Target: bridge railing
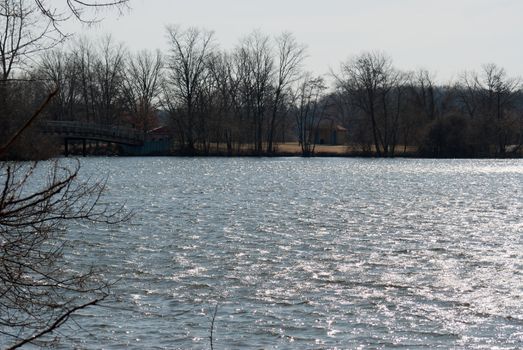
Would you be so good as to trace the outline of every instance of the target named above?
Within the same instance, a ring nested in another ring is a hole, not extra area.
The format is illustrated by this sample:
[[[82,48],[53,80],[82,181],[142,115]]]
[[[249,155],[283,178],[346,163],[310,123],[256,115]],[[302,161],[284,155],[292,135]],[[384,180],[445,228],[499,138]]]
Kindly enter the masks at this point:
[[[84,138],[105,139],[108,141],[122,142],[135,144],[139,143],[143,143],[144,139],[143,133],[137,129],[127,127],[92,123],[87,123],[72,121],[45,121],[42,126],[45,132],[71,138]]]

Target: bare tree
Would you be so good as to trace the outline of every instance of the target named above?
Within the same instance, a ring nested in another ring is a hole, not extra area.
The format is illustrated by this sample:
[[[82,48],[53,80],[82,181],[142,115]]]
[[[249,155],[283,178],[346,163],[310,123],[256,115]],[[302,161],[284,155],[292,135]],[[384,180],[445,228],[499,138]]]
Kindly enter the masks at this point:
[[[211,67],[211,71],[214,77],[219,97],[219,110],[223,115],[224,127],[223,134],[227,147],[228,154],[232,154],[233,146],[238,153],[242,152],[242,147],[248,143],[252,143],[254,139],[254,124],[253,120],[254,108],[252,84],[250,77],[250,67],[248,63],[248,56],[245,51],[239,47],[230,54],[224,53],[218,57],[215,55],[212,61]]]
[[[55,28],[59,30],[62,35],[64,35],[62,31],[59,28],[62,23],[72,18],[83,23],[90,24],[100,21],[97,15],[102,9],[118,8],[120,11],[128,7],[129,0],[100,1],[94,0],[64,0],[61,5],[62,6],[56,7],[55,1],[52,6],[50,0],[27,0],[30,1],[34,1],[43,16],[47,17],[51,22]]]
[[[237,70],[242,79],[240,86],[244,108],[252,120],[254,149],[257,154],[261,154],[263,150],[263,142],[268,110],[271,102],[274,72],[274,59],[269,37],[257,31],[255,31],[241,41],[240,45],[236,50],[236,62],[238,66]]]
[[[291,33],[285,32],[276,39],[278,50],[278,62],[276,84],[274,90],[274,94],[272,111],[268,128],[268,133],[267,152],[271,154],[274,150],[273,147],[275,130],[278,125],[279,120],[278,116],[285,113],[285,108],[284,99],[286,93],[292,94],[292,92],[287,91],[292,83],[299,79],[301,65],[305,57],[305,46],[298,43]]]
[[[489,153],[490,144],[495,145],[496,155],[504,155],[508,145],[512,143],[518,144],[517,135],[518,122],[515,111],[515,102],[520,91],[521,79],[509,77],[504,69],[492,63],[483,65],[480,73],[474,72],[464,72],[456,87],[462,108],[470,118],[475,136],[482,152]]]
[[[123,109],[124,95],[124,81],[126,76],[125,61],[126,51],[123,44],[115,42],[109,35],[100,40],[100,45],[95,46],[88,39],[82,38],[72,44],[70,51],[60,50],[55,50],[44,53],[39,70],[40,76],[49,88],[58,87],[59,92],[49,108],[53,119],[73,120],[87,122],[91,122],[114,125],[121,122],[120,118]]]
[[[214,137],[217,144],[217,151],[219,152],[219,147],[221,142],[225,142],[227,149],[227,154],[232,156],[233,148],[233,141],[239,139],[241,119],[237,113],[236,102],[238,98],[237,89],[238,85],[233,72],[232,56],[226,52],[223,52],[214,54],[209,62],[209,67],[214,84],[214,102],[212,106],[214,116],[211,127],[214,131]]]
[[[119,117],[121,110],[122,91],[125,71],[125,61],[126,51],[123,43],[115,43],[111,36],[107,36],[101,42],[99,49],[99,53],[92,72],[95,80],[96,93],[94,97],[95,101],[97,121],[102,124],[115,125],[120,123]]]
[[[325,109],[325,94],[326,86],[323,77],[313,77],[308,73],[302,80],[299,87],[296,101],[295,118],[298,131],[299,142],[302,150],[302,155],[309,156],[314,154],[316,142],[316,134],[319,124],[322,120]]]
[[[158,105],[162,82],[162,70],[163,60],[160,52],[153,53],[146,51],[141,51],[130,58],[127,64],[124,81],[124,94],[127,108],[134,118],[133,119],[136,126],[143,130],[144,134],[149,130],[152,124],[151,118]]]
[[[170,55],[167,59],[166,67],[167,71],[165,98],[164,102],[168,107],[175,120],[177,127],[181,132],[182,146],[186,152],[192,153],[196,152],[197,132],[198,105],[203,93],[203,83],[209,73],[208,62],[210,56],[214,49],[213,33],[195,28],[183,30],[176,26],[169,26],[167,30],[170,46]]]
[[[507,146],[512,142],[516,142],[514,132],[514,128],[518,126],[515,119],[511,118],[513,114],[511,112],[514,108],[514,103],[521,85],[521,80],[517,78],[508,77],[506,71],[502,68],[492,63],[483,66],[482,69],[483,84],[479,83],[481,96],[481,106],[485,114],[486,119],[493,125],[493,141],[496,145],[496,153],[502,156],[505,154]]]
[[[81,120],[89,122],[94,122],[96,117],[97,111],[96,101],[97,99],[97,86],[94,71],[98,59],[96,51],[91,42],[84,38],[80,38],[74,45],[72,50],[73,60],[77,73],[76,77],[79,81],[80,97],[79,96],[78,111],[75,120]]]
[[[14,104],[19,100],[15,97],[22,94],[22,89],[26,90],[28,84],[22,84],[18,81],[12,81],[13,73],[17,71],[20,79],[22,73],[21,69],[25,67],[25,63],[36,54],[57,44],[58,40],[54,36],[54,31],[51,27],[50,20],[40,21],[41,16],[35,3],[31,1],[17,0],[0,0],[0,118],[2,125],[0,132],[0,140],[7,140],[19,123],[21,106]]]
[[[475,119],[479,116],[477,114],[479,107],[477,91],[479,90],[479,85],[478,87],[479,79],[477,73],[472,71],[467,71],[462,73],[460,78],[456,85],[456,94],[460,102],[462,109],[467,115],[471,119]]]
[[[59,87],[58,92],[48,108],[49,113],[54,120],[71,120],[77,116],[78,112],[78,106],[81,105],[81,74],[80,65],[77,65],[75,54],[70,52],[64,52],[63,50],[55,49],[44,54],[41,60],[41,64],[38,71],[48,91],[51,91],[54,87]]]
[[[11,76],[13,69],[21,66],[29,58],[36,53],[41,52],[55,45],[60,41],[60,37],[55,35],[55,31],[49,18],[42,22],[41,15],[37,6],[34,2],[30,1],[16,0],[1,0],[0,5],[0,48],[1,80],[6,81]]]
[[[421,69],[411,75],[412,94],[414,99],[413,103],[415,104],[417,110],[428,120],[434,120],[436,117],[436,88],[433,75],[427,69]]]
[[[51,5],[51,1],[43,0],[0,0],[0,48],[1,80],[7,80],[12,73],[14,68],[21,68],[25,62],[36,54],[47,50],[62,42],[68,35],[61,30],[61,24],[67,21],[72,17],[86,23],[91,23],[97,20],[96,14],[100,9],[116,7],[124,8],[130,0],[104,1],[72,0],[63,0],[61,8],[55,8],[56,4]]]
[[[339,88],[350,96],[352,103],[362,111],[368,118],[372,132],[376,155],[381,156],[393,156],[398,138],[399,123],[406,94],[405,94],[408,78],[405,74],[395,69],[390,58],[382,53],[373,52],[359,55],[342,64],[340,75],[334,74]]]
[[[249,143],[254,143],[254,123],[253,121],[254,107],[252,88],[252,83],[250,77],[250,69],[248,63],[248,56],[245,49],[238,47],[232,52],[230,67],[228,71],[230,83],[230,93],[237,139],[236,146],[238,153],[244,144]]]

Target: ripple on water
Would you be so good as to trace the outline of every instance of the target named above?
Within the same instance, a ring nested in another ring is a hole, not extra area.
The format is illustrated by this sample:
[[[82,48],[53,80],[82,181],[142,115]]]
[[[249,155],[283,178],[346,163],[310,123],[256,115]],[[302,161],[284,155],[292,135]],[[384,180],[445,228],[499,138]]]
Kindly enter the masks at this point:
[[[77,226],[71,233],[74,248],[68,256],[74,265],[96,262],[106,267],[110,278],[120,279],[114,289],[115,301],[76,316],[84,329],[65,338],[64,347],[121,349],[119,348],[206,349],[214,306],[219,304],[214,333],[215,348],[295,348],[302,349],[367,347],[372,348],[517,348],[523,346],[523,273],[523,162],[516,160],[458,160],[278,159],[102,158],[83,161],[84,175],[96,174],[105,168],[109,173],[107,201],[123,202],[136,212],[132,224],[111,228]]]

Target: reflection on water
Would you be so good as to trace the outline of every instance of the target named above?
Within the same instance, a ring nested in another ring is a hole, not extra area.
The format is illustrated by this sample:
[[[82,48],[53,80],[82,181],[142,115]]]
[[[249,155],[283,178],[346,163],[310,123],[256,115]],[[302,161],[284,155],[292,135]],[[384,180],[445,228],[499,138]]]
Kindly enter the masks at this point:
[[[100,307],[83,311],[76,319],[84,329],[63,339],[64,347],[122,349],[126,348],[208,349],[210,323],[215,303],[219,304],[214,341],[215,349],[276,348],[316,349],[365,347],[513,348],[523,347],[523,164],[520,160],[375,160],[359,159],[125,158],[121,159],[83,159],[84,176],[100,173],[100,168],[109,171],[108,201],[124,202],[137,213],[132,223],[115,227],[77,228],[71,233],[78,245],[71,258],[78,264],[97,263],[105,268],[110,278],[121,278],[114,290],[117,300]]]

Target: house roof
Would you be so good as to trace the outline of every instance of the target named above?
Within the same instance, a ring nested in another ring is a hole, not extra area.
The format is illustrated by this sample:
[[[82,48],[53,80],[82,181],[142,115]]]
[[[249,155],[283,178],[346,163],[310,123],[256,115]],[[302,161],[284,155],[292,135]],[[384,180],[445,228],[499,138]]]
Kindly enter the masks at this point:
[[[147,131],[147,134],[152,135],[162,135],[169,134],[170,130],[171,129],[167,126],[161,126],[154,128]]]
[[[326,119],[321,120],[318,126],[321,129],[328,129],[343,132],[345,132],[349,130],[338,123],[338,122],[333,119],[329,118],[324,118]]]

